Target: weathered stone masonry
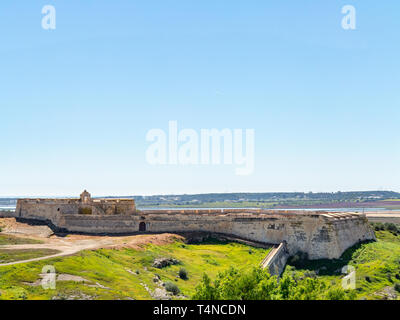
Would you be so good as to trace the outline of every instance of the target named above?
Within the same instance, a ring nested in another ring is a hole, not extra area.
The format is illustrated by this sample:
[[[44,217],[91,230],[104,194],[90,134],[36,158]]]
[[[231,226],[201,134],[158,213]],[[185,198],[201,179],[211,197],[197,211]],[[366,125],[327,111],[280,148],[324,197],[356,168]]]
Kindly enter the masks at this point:
[[[346,249],[361,241],[374,240],[375,236],[369,226],[365,215],[361,214],[260,210],[237,209],[217,210],[136,210],[134,199],[92,199],[86,190],[79,199],[22,199],[18,201],[15,215],[20,218],[40,220],[50,222],[57,227],[66,231],[96,234],[122,234],[138,232],[210,232],[236,236],[244,239],[271,244],[279,244],[286,241],[289,254],[294,254],[299,251],[306,252],[311,259],[330,258],[339,258]]]

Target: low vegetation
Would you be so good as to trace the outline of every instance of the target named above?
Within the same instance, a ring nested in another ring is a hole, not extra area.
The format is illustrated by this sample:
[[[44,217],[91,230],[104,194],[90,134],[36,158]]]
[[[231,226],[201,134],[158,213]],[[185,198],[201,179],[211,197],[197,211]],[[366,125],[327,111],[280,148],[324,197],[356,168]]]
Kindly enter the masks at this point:
[[[188,278],[188,273],[186,269],[185,268],[181,268],[179,271],[179,277],[183,280],[187,280]]]
[[[188,208],[241,208],[245,207],[258,208],[270,208],[295,207],[299,208],[306,207],[324,207],[328,206],[335,207],[374,207],[395,209],[400,208],[399,200],[400,198],[400,193],[388,191],[369,191],[365,192],[345,192],[323,193],[316,193],[310,192],[306,193],[300,192],[278,193],[229,193],[207,194],[182,195],[142,196],[134,196],[137,206],[141,208],[152,207],[177,208],[175,207]]]
[[[180,292],[180,290],[176,284],[171,282],[166,282],[165,285],[165,289],[169,292],[170,292],[174,295],[178,295]]]
[[[171,294],[172,299],[189,299],[194,295],[196,287],[201,280],[204,273],[208,274],[211,278],[215,278],[218,272],[223,271],[232,266],[242,271],[249,270],[264,258],[270,249],[252,248],[250,255],[249,246],[237,243],[213,241],[200,244],[188,244],[178,241],[172,244],[162,245],[150,244],[142,247],[142,250],[132,249],[105,249],[84,251],[72,256],[54,258],[28,263],[0,267],[0,299],[78,299],[83,297],[93,299],[152,299],[155,291],[160,288],[168,283],[175,284],[179,290],[178,295]],[[55,267],[57,274],[69,274],[85,278],[88,282],[58,281],[55,290],[45,290],[40,286],[31,285],[40,279],[40,274],[44,265],[51,265]],[[160,269],[153,266],[154,261],[161,257],[167,257],[179,260],[180,264],[170,265]],[[182,267],[187,271],[187,280],[183,279],[178,275]],[[153,280],[159,278],[158,282]]]
[[[400,295],[400,237],[399,226],[390,224],[372,224],[378,241],[359,244],[347,250],[340,259],[328,260],[309,260],[303,253],[291,257],[279,282],[257,266],[270,250],[229,242],[211,241],[199,244],[186,244],[179,240],[171,244],[161,245],[149,244],[137,249],[105,249],[83,251],[72,256],[49,259],[28,263],[0,267],[0,299],[150,299],[157,298],[156,290],[169,293],[169,298],[176,299],[326,299],[332,300],[351,299],[398,299]],[[58,281],[56,289],[45,290],[39,285],[32,285],[39,280],[42,268],[47,265],[55,266],[57,274],[66,274],[85,278],[85,282]],[[356,290],[346,290],[341,287],[344,274],[341,269],[346,266],[351,266],[355,268]],[[157,265],[156,261],[178,262]],[[0,260],[5,256],[0,253]]]
[[[36,239],[23,238],[12,236],[13,235],[0,234],[0,245],[9,245],[28,244],[40,244],[44,242]]]

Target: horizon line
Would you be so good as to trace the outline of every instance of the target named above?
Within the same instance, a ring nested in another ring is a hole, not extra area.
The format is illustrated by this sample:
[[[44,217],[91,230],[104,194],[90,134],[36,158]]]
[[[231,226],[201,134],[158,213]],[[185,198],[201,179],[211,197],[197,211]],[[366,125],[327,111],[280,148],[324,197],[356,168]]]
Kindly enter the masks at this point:
[[[244,191],[236,192],[222,192],[190,193],[174,193],[156,194],[138,195],[124,195],[126,196],[118,195],[100,195],[92,196],[93,198],[112,197],[122,197],[120,198],[129,197],[139,197],[162,196],[193,196],[197,195],[226,194],[263,194],[286,193],[288,194],[293,193],[301,193],[308,194],[306,193],[323,194],[346,193],[369,192],[389,192],[400,193],[399,191],[389,190],[352,190],[342,191],[337,191],[283,191],[251,192],[242,192]],[[0,196],[0,199],[9,198],[39,198],[43,197],[54,198],[62,197],[69,198],[74,198],[79,197],[80,191],[78,194],[72,195],[21,195],[23,196],[10,195]]]

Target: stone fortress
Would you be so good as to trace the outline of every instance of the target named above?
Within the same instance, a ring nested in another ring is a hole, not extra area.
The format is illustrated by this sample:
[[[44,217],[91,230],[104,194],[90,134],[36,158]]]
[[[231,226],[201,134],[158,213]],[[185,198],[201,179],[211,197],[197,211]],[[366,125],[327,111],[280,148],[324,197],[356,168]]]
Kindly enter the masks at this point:
[[[300,252],[307,253],[310,259],[332,258],[339,258],[345,250],[357,243],[369,240],[375,240],[375,236],[369,225],[365,215],[357,213],[335,213],[300,211],[284,211],[253,209],[236,209],[162,210],[137,210],[134,199],[102,199],[94,198],[85,190],[78,199],[19,199],[15,213],[15,218],[46,222],[61,231],[68,232],[92,234],[132,234],[138,232],[162,233],[167,232],[205,232],[232,236],[245,240],[274,245],[285,244],[279,247],[279,256],[285,251],[285,257]]]

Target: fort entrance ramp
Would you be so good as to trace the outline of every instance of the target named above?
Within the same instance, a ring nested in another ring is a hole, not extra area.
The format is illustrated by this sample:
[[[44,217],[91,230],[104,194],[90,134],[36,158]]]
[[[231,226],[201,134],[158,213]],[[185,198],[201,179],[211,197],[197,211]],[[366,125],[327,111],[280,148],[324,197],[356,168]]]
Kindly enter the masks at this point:
[[[285,251],[278,250],[278,256],[272,260],[283,258],[286,254],[281,256],[282,252],[292,255],[301,252],[307,253],[310,259],[328,259],[339,258],[346,249],[361,241],[375,240],[375,236],[369,225],[365,215],[354,213],[334,213],[302,211],[287,211],[235,209],[213,210],[137,210],[133,199],[92,199],[86,190],[78,199],[22,199],[18,200],[15,216],[22,219],[30,219],[44,221],[66,232],[95,234],[165,233],[196,232],[206,232],[224,234],[247,240],[262,243],[279,245],[285,241]]]

